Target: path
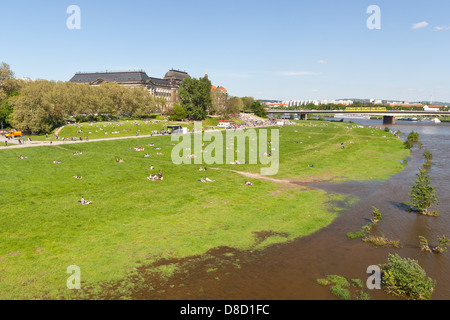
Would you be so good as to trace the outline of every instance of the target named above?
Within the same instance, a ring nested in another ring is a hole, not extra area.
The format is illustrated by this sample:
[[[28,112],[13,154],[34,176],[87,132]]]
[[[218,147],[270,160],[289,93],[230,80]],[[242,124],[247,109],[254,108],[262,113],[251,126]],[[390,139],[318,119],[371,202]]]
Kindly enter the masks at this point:
[[[160,134],[155,134],[153,135],[148,135],[130,136],[106,138],[83,140],[69,141],[71,140],[59,141],[26,141],[25,144],[15,144],[16,140],[8,140],[8,146],[4,146],[4,144],[0,146],[0,150],[9,149],[15,149],[32,147],[49,146],[67,145],[74,144],[94,142],[107,141],[119,140],[128,139],[136,139],[164,136]],[[266,125],[255,127],[249,127],[239,128],[242,130],[253,128],[254,129],[265,127],[272,127],[275,125]],[[216,129],[212,131],[226,131],[226,129]]]

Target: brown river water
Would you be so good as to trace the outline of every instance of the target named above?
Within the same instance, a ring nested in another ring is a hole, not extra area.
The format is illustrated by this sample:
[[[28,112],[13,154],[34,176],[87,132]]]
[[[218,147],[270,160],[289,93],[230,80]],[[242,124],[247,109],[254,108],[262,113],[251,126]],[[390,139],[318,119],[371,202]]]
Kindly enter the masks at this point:
[[[233,300],[330,300],[337,299],[330,292],[329,288],[317,284],[316,279],[323,278],[327,275],[340,275],[350,279],[360,278],[365,283],[370,274],[365,273],[369,266],[386,263],[390,252],[419,261],[420,265],[436,283],[433,300],[450,300],[450,252],[439,254],[426,253],[420,250],[418,235],[424,236],[432,244],[436,244],[438,236],[450,236],[450,124],[413,123],[400,121],[394,126],[390,126],[390,130],[399,130],[407,135],[411,131],[419,132],[423,147],[422,151],[415,147],[405,169],[387,181],[330,183],[318,183],[310,186],[320,188],[332,193],[342,193],[356,196],[361,200],[343,211],[334,223],[314,234],[287,244],[274,246],[257,253],[237,253],[232,251],[234,262],[238,261],[239,267],[231,263],[226,263],[216,272],[203,273],[209,262],[214,263],[214,257],[223,256],[227,249],[222,248],[210,253],[211,261],[203,259],[197,260],[190,264],[190,270],[182,276],[156,287],[152,292],[136,292],[134,297],[138,299]],[[432,183],[437,189],[440,202],[439,208],[440,217],[424,217],[412,212],[407,212],[401,203],[409,201],[408,193],[418,171],[426,161],[422,156],[424,149],[429,149],[433,155],[433,164],[429,170]],[[378,208],[383,215],[383,220],[372,232],[385,235],[388,239],[400,241],[402,248],[377,248],[359,239],[348,240],[346,236],[347,232],[355,232],[368,223],[372,212],[372,206]],[[380,290],[366,290],[373,300],[391,300],[398,299]],[[363,124],[382,127],[379,121],[357,121]]]

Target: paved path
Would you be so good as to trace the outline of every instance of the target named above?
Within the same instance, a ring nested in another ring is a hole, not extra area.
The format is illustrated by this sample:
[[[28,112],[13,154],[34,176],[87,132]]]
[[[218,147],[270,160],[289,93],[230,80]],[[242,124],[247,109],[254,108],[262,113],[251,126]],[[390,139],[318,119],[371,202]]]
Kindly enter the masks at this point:
[[[128,136],[124,137],[106,138],[97,139],[81,140],[72,141],[70,140],[63,141],[59,140],[50,142],[51,141],[26,141],[25,144],[21,144],[19,145],[17,140],[8,140],[8,146],[1,145],[0,150],[11,149],[15,149],[32,147],[49,146],[53,146],[68,145],[84,143],[104,141],[120,140],[127,139],[134,139],[154,137],[163,135],[142,135],[140,136]]]
[[[164,136],[160,134],[156,134],[154,135],[143,135],[135,136],[115,137],[103,138],[99,139],[79,140],[74,141],[68,140],[63,141],[59,140],[50,142],[51,141],[26,141],[25,144],[18,144],[18,140],[8,140],[8,146],[4,146],[4,141],[2,142],[2,146],[0,146],[0,150],[11,149],[16,149],[32,147],[51,146],[72,145],[70,144],[88,143],[93,142],[108,141],[128,139],[135,139],[155,137]],[[271,124],[269,125],[265,125],[254,127],[245,127],[239,128],[244,130],[249,129],[255,129],[267,127],[272,127],[276,125]],[[226,129],[216,129],[212,131],[226,131]]]

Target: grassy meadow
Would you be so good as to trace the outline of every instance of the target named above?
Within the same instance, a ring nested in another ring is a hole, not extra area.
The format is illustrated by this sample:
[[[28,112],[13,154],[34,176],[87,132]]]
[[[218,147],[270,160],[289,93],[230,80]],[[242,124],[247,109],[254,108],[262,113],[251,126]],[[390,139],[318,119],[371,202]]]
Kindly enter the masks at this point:
[[[181,258],[204,254],[211,249],[225,246],[241,250],[260,250],[272,244],[286,242],[312,233],[332,223],[338,216],[339,210],[332,207],[332,200],[356,201],[341,195],[331,195],[319,190],[312,190],[300,185],[286,184],[256,177],[250,178],[228,170],[242,171],[257,174],[264,165],[211,165],[206,172],[199,172],[200,165],[174,165],[170,157],[175,144],[169,136],[59,145],[21,149],[0,150],[0,299],[44,299],[73,298],[75,293],[66,287],[68,265],[76,265],[81,268],[82,287],[123,280],[136,268],[164,259]],[[298,125],[280,128],[280,166],[278,174],[271,178],[303,181],[386,179],[403,169],[401,161],[409,155],[401,140],[377,129],[359,128],[353,125],[303,121]],[[148,181],[147,176],[162,170],[164,181]],[[259,243],[256,236],[259,232],[270,232],[272,236]],[[87,206],[77,204],[82,196],[94,203]],[[198,182],[203,175],[215,181],[208,183]],[[145,151],[135,151],[135,147],[143,147]],[[249,179],[254,186],[244,185]],[[117,158],[123,159],[123,163],[116,163]],[[27,158],[18,159],[19,154]]]
[[[154,119],[144,120],[123,120],[100,122],[76,123],[67,124],[61,128],[55,130],[51,133],[47,135],[32,135],[30,136],[33,141],[57,141],[54,134],[57,133],[59,137],[69,139],[74,136],[77,140],[80,136],[83,140],[87,137],[92,140],[93,139],[116,138],[119,137],[140,136],[151,135],[153,131],[159,131],[171,125],[180,125],[191,130],[194,126],[193,122],[183,122],[169,121],[161,116],[159,116]],[[204,129],[209,129],[218,125],[220,117],[210,117],[201,122]],[[238,123],[243,123],[243,121],[236,119],[231,119]],[[24,137],[28,138],[28,134]]]

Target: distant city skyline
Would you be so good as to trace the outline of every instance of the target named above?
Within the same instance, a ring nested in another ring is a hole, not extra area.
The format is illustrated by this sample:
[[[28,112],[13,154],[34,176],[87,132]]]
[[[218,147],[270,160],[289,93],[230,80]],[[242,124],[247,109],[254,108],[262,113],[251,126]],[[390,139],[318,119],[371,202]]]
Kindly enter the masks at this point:
[[[352,97],[363,99],[422,101],[450,102],[449,56],[450,52],[450,2],[445,0],[425,1],[412,0],[380,1],[353,0],[343,1],[322,0],[314,1],[280,1],[255,0],[212,2],[204,0],[184,1],[148,1],[140,0],[103,2],[82,0],[36,1],[17,0],[0,4],[0,9],[4,14],[0,22],[0,34],[3,41],[0,60],[9,64],[18,78],[43,79],[68,82],[75,72],[93,72],[143,70],[151,77],[163,77],[169,68],[186,71],[193,77],[203,77],[206,71],[214,84],[224,86],[233,96],[252,96],[258,99],[289,100],[334,100]],[[80,29],[68,29],[68,20],[72,15],[67,10],[72,4],[80,8]],[[368,21],[374,15],[367,10],[372,4],[380,8],[380,29],[368,29]]]

